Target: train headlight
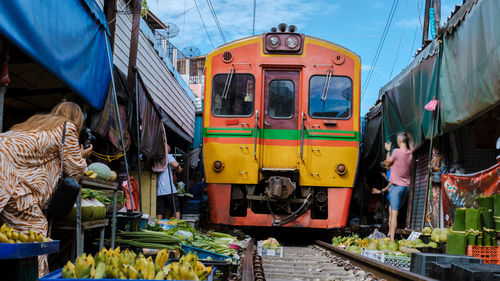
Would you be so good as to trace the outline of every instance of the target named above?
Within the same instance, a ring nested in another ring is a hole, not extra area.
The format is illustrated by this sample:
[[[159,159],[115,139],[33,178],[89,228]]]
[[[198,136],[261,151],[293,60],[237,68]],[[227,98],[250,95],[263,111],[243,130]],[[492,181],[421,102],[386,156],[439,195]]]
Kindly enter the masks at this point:
[[[298,45],[298,39],[295,37],[288,37],[286,40],[286,46],[291,49],[293,49],[297,47]]]
[[[269,46],[273,48],[276,48],[280,46],[280,39],[278,37],[274,36],[269,39]]]
[[[347,173],[347,169],[345,165],[343,164],[339,164],[336,166],[336,170],[337,174],[341,175],[345,175]]]
[[[224,169],[224,165],[221,161],[217,160],[215,161],[214,162],[212,167],[214,171],[218,173],[222,171]]]

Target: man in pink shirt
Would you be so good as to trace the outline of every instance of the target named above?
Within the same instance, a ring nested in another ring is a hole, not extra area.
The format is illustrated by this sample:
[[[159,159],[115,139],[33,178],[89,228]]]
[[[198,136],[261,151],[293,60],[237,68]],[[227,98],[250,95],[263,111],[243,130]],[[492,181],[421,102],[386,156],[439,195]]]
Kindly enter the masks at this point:
[[[390,178],[388,179],[390,183],[389,192],[389,201],[390,205],[389,210],[389,231],[388,235],[393,241],[395,236],[395,231],[397,227],[397,222],[398,212],[400,208],[407,200],[410,182],[410,170],[412,159],[412,152],[408,146],[408,139],[406,133],[400,133],[397,137],[397,143],[399,148],[394,149],[391,156],[390,149],[391,151],[391,142],[385,143],[385,148],[387,152],[386,160],[386,164],[390,166],[391,170]]]

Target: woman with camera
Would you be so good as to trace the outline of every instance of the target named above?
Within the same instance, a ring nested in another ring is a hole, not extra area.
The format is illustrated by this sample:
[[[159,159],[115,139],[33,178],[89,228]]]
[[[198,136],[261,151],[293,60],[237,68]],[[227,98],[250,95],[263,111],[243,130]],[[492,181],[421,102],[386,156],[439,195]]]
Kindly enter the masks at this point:
[[[84,117],[81,109],[77,104],[70,102],[62,102],[53,108],[50,113],[34,115],[24,122],[13,126],[10,131],[0,134],[0,224],[6,223],[18,231],[27,233],[30,229],[46,236],[48,228],[47,220],[43,212],[49,202],[56,185],[61,175],[61,165],[64,175],[73,177],[77,181],[82,177],[87,167],[85,158],[91,154],[92,146],[86,149],[79,145],[78,136],[83,124]],[[39,276],[46,274],[48,270],[47,256],[39,256]]]

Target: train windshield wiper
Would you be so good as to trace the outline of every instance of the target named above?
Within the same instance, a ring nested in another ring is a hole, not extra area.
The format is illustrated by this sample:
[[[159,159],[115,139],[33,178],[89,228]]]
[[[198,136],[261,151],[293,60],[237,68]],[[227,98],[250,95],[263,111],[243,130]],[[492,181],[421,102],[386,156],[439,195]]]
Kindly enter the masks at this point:
[[[231,83],[234,72],[234,68],[233,68],[228,76],[227,76],[223,91],[222,96],[223,99],[227,99],[227,97]]]
[[[321,99],[324,103],[326,100],[329,88],[329,84],[331,77],[332,73],[333,72],[329,70],[327,73],[327,77],[326,75],[324,86],[322,92]]]

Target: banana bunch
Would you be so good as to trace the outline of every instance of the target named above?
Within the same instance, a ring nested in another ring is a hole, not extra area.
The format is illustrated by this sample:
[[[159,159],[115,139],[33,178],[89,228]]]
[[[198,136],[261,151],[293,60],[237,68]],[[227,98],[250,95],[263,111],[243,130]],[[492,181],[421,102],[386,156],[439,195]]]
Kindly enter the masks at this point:
[[[212,267],[205,267],[201,262],[197,260],[197,255],[190,252],[181,258],[178,263],[172,263],[166,266],[168,270],[167,280],[206,280],[208,276],[212,271]]]
[[[48,242],[53,241],[49,238],[47,238],[43,235],[32,230],[28,230],[28,234],[16,231],[11,227],[4,224],[0,227],[0,243],[23,243],[44,242]]]
[[[196,254],[190,253],[182,258],[178,263],[173,263],[166,266],[168,259],[169,253],[167,249],[161,250],[154,261],[151,256],[147,258],[141,253],[138,255],[127,249],[122,252],[118,246],[115,250],[104,248],[94,256],[82,254],[76,260],[74,264],[69,261],[63,268],[62,277],[66,278],[121,279],[172,280],[205,280],[212,271],[212,267],[205,267],[202,263],[197,260]]]

